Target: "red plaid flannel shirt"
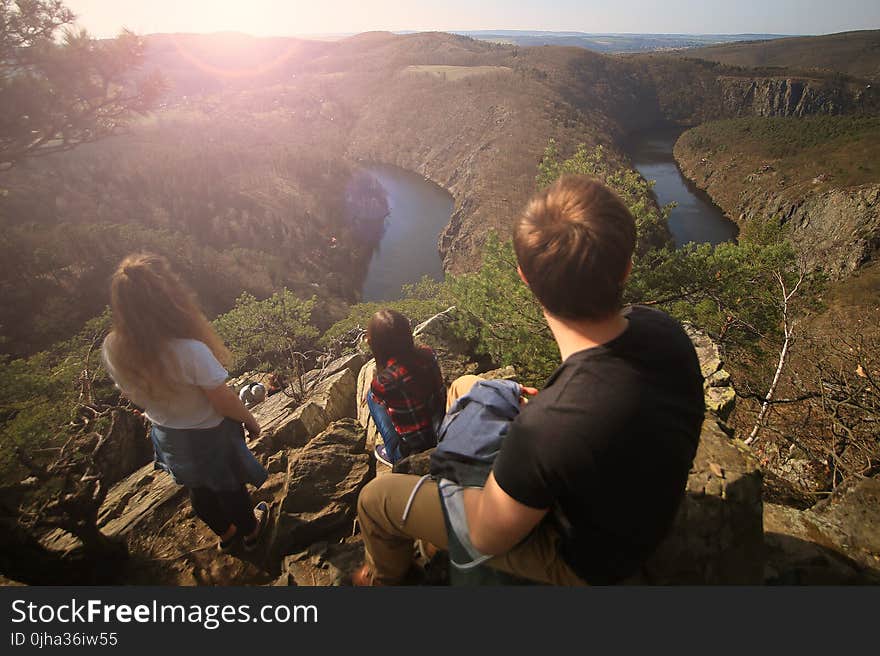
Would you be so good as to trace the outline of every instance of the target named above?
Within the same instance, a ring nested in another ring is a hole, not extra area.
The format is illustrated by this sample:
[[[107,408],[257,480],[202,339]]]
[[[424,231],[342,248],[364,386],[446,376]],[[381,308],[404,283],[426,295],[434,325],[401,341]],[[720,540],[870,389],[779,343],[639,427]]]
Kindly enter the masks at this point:
[[[433,420],[445,407],[445,387],[440,369],[433,351],[427,347],[417,347],[418,357],[408,365],[393,358],[389,360],[385,368],[376,375],[371,384],[371,389],[375,397],[386,409],[398,434],[404,443],[422,441],[417,438],[428,438],[435,442]]]

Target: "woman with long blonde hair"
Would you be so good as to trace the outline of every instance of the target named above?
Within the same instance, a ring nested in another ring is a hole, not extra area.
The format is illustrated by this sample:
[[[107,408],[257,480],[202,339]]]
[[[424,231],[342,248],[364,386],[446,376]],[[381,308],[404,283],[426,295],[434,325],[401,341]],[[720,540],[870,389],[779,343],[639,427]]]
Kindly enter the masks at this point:
[[[268,507],[263,501],[255,507],[245,486],[249,483],[259,488],[268,475],[246,446],[244,428],[251,439],[259,436],[261,427],[226,382],[228,373],[222,364],[230,355],[185,286],[174,273],[164,257],[146,253],[127,256],[113,275],[111,285],[112,330],[103,343],[102,355],[107,371],[125,395],[144,410],[152,425],[151,434],[157,466],[169,472],[178,484],[188,487],[194,512],[219,536],[219,548],[225,552],[241,541],[245,549],[255,548],[268,516]]]

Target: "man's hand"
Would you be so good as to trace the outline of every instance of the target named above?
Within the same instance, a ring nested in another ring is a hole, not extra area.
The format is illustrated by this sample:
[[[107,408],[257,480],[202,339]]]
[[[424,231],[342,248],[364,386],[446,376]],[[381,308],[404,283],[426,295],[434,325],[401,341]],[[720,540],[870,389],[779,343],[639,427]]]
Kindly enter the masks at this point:
[[[494,555],[505,553],[518,544],[544,517],[550,509],[536,509],[520,503],[508,495],[495,481],[494,474],[490,474],[483,489],[471,488],[465,489],[463,500],[468,523],[471,542],[476,549],[485,554]]]
[[[522,405],[528,402],[527,396],[533,396],[537,395],[539,390],[537,388],[522,386],[521,384],[520,405]]]

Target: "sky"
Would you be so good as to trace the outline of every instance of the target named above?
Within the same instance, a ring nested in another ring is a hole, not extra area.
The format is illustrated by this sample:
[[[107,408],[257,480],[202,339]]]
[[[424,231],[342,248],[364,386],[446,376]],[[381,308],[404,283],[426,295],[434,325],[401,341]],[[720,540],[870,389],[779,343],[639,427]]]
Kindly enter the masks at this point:
[[[114,36],[123,26],[138,33],[238,31],[258,36],[305,34],[352,33],[373,30],[461,30],[502,29],[628,33],[700,33],[723,34],[756,33],[791,34],[821,34],[858,29],[880,29],[880,0],[435,0],[311,0],[307,2],[287,0],[68,0],[64,1],[79,17],[79,23],[97,36]]]

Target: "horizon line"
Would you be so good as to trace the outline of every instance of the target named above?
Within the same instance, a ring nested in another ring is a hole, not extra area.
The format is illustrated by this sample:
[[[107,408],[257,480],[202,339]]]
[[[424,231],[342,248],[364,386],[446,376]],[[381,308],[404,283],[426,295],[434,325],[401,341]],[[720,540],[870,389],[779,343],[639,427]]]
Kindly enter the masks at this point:
[[[320,37],[348,37],[371,33],[388,33],[398,35],[405,35],[423,33],[444,33],[457,35],[514,33],[525,34],[581,36],[590,37],[631,36],[660,37],[732,37],[739,36],[746,37],[755,36],[785,38],[829,36],[854,32],[877,31],[877,28],[871,28],[844,30],[839,32],[817,33],[737,32],[724,33],[720,32],[585,32],[573,30],[538,30],[497,28],[499,29],[414,29],[391,30],[375,29],[352,32],[318,32],[275,34],[258,34],[234,30],[146,32],[140,36],[146,36],[180,34],[209,35],[235,34],[257,38],[297,38]],[[119,33],[94,35],[98,39],[114,38]],[[119,32],[128,28],[121,26]]]

